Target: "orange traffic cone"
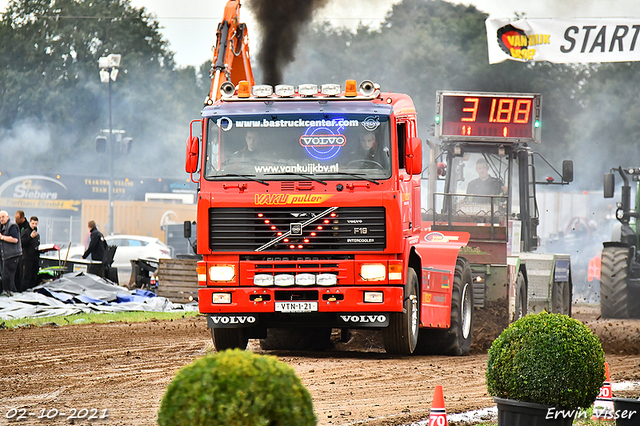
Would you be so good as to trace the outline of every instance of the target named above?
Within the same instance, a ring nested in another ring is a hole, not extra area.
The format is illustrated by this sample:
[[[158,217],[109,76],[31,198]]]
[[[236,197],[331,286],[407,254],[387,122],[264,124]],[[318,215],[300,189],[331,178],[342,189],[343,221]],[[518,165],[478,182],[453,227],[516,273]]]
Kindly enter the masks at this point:
[[[435,388],[433,400],[431,408],[430,413],[428,424],[431,426],[448,426],[443,393],[443,389],[441,385],[437,385]]]
[[[608,363],[605,362],[605,366],[606,378],[600,390],[600,392],[593,404],[593,411],[592,420],[601,420],[614,421],[614,407],[612,397],[612,393]]]

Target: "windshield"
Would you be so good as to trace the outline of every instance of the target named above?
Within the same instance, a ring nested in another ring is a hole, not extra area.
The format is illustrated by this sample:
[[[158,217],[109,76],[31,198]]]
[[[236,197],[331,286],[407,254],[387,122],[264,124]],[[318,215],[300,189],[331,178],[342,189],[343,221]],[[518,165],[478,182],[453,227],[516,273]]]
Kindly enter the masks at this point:
[[[443,214],[442,219],[457,222],[468,222],[502,224],[506,223],[509,169],[509,159],[507,155],[500,155],[484,152],[486,153],[466,153],[462,156],[451,156],[449,166],[447,170],[447,182],[445,193],[436,193],[435,202],[436,210]]]
[[[390,177],[391,154],[389,116],[356,114],[336,116],[327,115],[283,115],[272,114],[215,118],[208,120],[205,179],[244,179],[249,177],[268,180],[305,179],[301,174],[321,177],[325,179],[344,179],[344,173],[354,174],[372,179],[384,179]]]

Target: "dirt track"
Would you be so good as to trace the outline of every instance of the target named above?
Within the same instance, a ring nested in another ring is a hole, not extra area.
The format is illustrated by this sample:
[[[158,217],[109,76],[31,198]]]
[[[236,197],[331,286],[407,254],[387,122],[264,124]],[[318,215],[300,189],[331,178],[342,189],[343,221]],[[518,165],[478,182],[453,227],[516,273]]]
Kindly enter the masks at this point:
[[[91,424],[119,425],[154,425],[157,410],[165,388],[177,370],[213,348],[204,317],[172,321],[126,324],[81,325],[0,330],[0,424],[89,424],[87,420],[71,422],[66,418],[72,413],[85,414],[79,410],[86,408],[100,417],[106,408],[108,419],[92,420]],[[494,405],[486,390],[484,377],[487,355],[482,353],[460,358],[444,357],[417,357],[391,358],[371,345],[371,340],[362,340],[356,344],[362,351],[348,351],[343,347],[324,353],[273,353],[293,367],[312,394],[320,425],[344,425],[363,424],[368,426],[399,425],[427,418],[435,384],[443,384],[447,413],[461,412]],[[629,381],[640,382],[640,321],[612,321],[596,320],[598,313],[594,308],[579,308],[574,316],[586,323],[601,336],[611,370],[612,382]],[[7,413],[12,408],[19,409],[8,413],[15,418],[23,412],[28,418],[22,421],[7,420]],[[60,414],[54,420],[38,419],[43,411],[52,416],[57,409]],[[250,341],[250,349],[260,352],[257,342]]]

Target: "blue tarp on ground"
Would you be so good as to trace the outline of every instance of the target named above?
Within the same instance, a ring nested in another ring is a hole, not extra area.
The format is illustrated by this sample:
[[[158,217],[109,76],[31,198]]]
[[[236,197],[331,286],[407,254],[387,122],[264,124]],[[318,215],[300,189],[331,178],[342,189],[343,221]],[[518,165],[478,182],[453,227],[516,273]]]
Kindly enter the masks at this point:
[[[12,296],[0,295],[0,320],[14,319],[30,317],[42,317],[62,315],[70,315],[78,313],[104,312],[145,311],[161,312],[182,311],[197,311],[197,303],[183,304],[176,304],[163,297],[158,297],[152,292],[144,290],[131,290],[117,285],[96,275],[81,272],[64,274],[61,278],[43,284],[23,293],[16,293]]]

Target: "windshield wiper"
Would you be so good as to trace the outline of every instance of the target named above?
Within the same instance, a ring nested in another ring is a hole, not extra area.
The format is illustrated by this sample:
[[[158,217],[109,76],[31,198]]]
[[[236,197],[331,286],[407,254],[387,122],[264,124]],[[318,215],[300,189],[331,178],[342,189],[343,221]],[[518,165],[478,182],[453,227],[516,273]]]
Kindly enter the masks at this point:
[[[366,180],[377,185],[381,184],[377,181],[373,179],[368,178],[364,176],[363,177],[364,173],[358,173],[338,172],[324,172],[322,173],[318,173],[318,175],[344,175],[351,176],[355,177],[359,179]]]
[[[224,177],[240,177],[244,178],[260,183],[264,185],[269,186],[269,183],[263,180],[257,179],[256,180],[255,176],[256,175],[227,173],[227,174],[213,176],[213,178]]]
[[[264,173],[265,176],[278,175],[295,175],[315,181],[324,185],[328,185],[325,181],[318,179],[310,175],[300,173],[290,172],[282,172],[280,173]]]

